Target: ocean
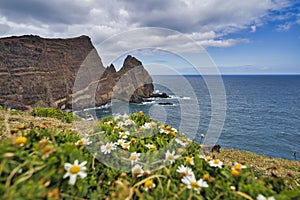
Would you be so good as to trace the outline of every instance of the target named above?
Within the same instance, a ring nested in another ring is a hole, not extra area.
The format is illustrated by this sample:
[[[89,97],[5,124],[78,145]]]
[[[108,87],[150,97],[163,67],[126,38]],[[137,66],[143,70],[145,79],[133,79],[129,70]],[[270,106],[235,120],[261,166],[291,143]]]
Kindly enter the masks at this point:
[[[221,77],[223,81],[225,91],[226,109],[226,115],[224,115],[224,124],[216,141],[221,147],[233,149],[245,150],[260,154],[288,159],[295,159],[294,152],[297,152],[297,161],[300,157],[300,75],[225,75]],[[214,76],[209,76],[205,78],[198,76],[188,75],[186,76],[153,76],[156,92],[166,92],[172,98],[162,99],[156,98],[142,104],[131,104],[123,105],[122,110],[117,106],[98,108],[96,112],[99,118],[106,115],[124,111],[135,112],[141,110],[157,120],[171,125],[180,130],[185,132],[188,136],[200,143],[202,140],[200,134],[207,134],[209,128],[212,122],[211,116],[222,114],[217,112],[212,111],[213,105],[211,102],[218,104],[218,95],[222,95],[222,91],[212,93],[209,88],[214,87]],[[211,96],[216,96],[217,101],[212,101]],[[163,105],[160,103],[166,103],[169,105]]]

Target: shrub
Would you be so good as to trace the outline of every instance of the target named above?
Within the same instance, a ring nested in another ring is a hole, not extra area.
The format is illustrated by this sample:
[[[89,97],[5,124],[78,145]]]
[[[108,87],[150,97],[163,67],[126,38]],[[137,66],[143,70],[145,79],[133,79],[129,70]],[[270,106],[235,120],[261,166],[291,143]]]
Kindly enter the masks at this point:
[[[34,116],[45,117],[49,117],[58,119],[62,121],[63,122],[70,123],[74,121],[74,118],[72,113],[68,113],[63,111],[52,108],[34,108],[31,114]]]

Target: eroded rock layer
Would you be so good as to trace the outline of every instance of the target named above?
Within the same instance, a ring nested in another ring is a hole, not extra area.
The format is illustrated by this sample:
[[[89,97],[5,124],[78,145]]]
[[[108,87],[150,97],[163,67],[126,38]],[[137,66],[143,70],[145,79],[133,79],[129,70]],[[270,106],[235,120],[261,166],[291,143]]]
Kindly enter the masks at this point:
[[[114,66],[104,67],[98,54],[88,36],[81,36],[76,38],[64,39],[47,39],[36,36],[29,35],[25,36],[4,38],[0,39],[0,105],[7,107],[19,109],[29,109],[33,107],[53,107],[61,109],[72,109],[72,102],[79,109],[102,105],[108,102],[113,98],[126,101],[135,102],[141,102],[142,98],[151,96],[153,92],[153,86],[151,77],[142,65],[142,63],[132,56],[128,56],[125,60],[123,66],[120,71],[116,71]]]

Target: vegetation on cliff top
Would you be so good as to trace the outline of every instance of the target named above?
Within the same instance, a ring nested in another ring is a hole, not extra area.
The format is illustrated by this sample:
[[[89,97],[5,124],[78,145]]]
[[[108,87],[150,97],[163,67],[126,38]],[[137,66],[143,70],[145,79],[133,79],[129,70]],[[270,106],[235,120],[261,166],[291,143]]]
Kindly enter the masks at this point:
[[[42,198],[55,199],[184,199],[263,199],[263,197],[273,197],[277,199],[300,199],[300,171],[299,162],[270,158],[241,151],[223,150],[219,153],[204,155],[199,144],[186,138],[184,134],[169,126],[156,122],[143,113],[137,113],[104,118],[81,133],[76,130],[72,124],[64,123],[57,119],[41,117],[34,117],[27,113],[0,109],[0,196],[4,199],[38,199]],[[105,165],[102,161],[107,156],[113,156],[112,166]],[[150,165],[154,158],[157,165],[154,169]],[[160,157],[155,153],[163,151],[164,156]],[[124,168],[115,169],[118,164]]]

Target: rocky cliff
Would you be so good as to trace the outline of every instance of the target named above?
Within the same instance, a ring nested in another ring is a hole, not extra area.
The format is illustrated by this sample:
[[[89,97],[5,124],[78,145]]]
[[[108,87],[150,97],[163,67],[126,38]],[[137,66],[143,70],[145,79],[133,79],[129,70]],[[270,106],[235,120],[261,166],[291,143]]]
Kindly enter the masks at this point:
[[[142,63],[132,56],[128,56],[125,60],[123,66],[120,71],[116,71],[114,66],[104,67],[89,37],[84,36],[68,39],[47,39],[36,36],[29,35],[25,36],[4,38],[0,39],[0,105],[18,109],[29,109],[33,107],[53,107],[62,109],[69,108],[76,103],[76,109],[102,105],[108,102],[113,98],[126,101],[135,102],[141,102],[143,97],[148,97],[152,95],[153,91],[153,86],[151,77],[142,65]]]

